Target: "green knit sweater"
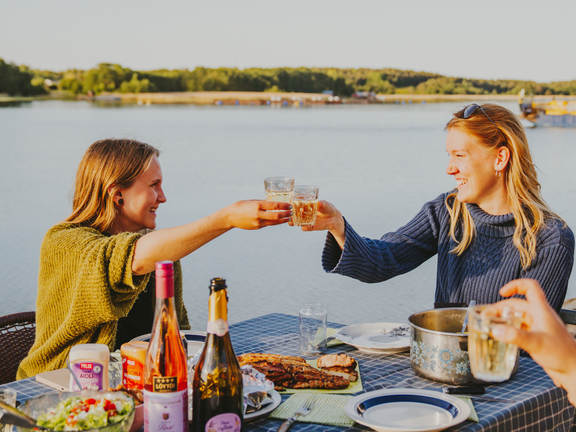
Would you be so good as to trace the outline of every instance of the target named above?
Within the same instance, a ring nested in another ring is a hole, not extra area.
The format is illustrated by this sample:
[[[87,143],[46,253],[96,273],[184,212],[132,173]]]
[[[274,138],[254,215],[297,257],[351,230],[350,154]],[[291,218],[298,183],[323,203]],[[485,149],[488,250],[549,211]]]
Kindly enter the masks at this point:
[[[150,332],[155,298],[154,278],[151,273],[137,276],[133,275],[131,267],[135,243],[142,235],[138,233],[123,233],[116,235],[105,235],[96,229],[68,223],[63,223],[53,226],[47,233],[41,246],[38,292],[36,310],[36,334],[35,341],[26,358],[21,362],[16,379],[22,379],[42,372],[65,367],[66,358],[72,346],[85,343],[100,343],[108,345],[112,351],[117,347],[117,331],[125,337],[138,333],[143,334]],[[182,279],[181,268],[178,261],[175,265],[175,305],[181,329],[189,329],[189,323],[182,296]],[[144,323],[144,328],[138,328],[138,322]]]

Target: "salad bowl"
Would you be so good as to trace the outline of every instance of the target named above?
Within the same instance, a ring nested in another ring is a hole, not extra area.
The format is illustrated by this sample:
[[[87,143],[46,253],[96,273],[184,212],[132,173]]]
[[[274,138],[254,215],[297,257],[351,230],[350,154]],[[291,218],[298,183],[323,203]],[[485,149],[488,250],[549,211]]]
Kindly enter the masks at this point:
[[[28,400],[18,408],[38,422],[42,417],[42,426],[51,431],[63,431],[65,426],[67,431],[112,432],[129,432],[133,423],[136,411],[134,401],[132,397],[123,392],[85,390],[80,392],[72,392],[54,393],[41,395]],[[75,400],[81,400],[84,407],[78,415],[79,420],[75,425],[67,424],[65,420],[69,415]],[[113,410],[118,413],[110,417],[115,419],[106,425],[103,417],[108,417],[108,410]],[[17,427],[20,432],[28,432],[31,430]]]

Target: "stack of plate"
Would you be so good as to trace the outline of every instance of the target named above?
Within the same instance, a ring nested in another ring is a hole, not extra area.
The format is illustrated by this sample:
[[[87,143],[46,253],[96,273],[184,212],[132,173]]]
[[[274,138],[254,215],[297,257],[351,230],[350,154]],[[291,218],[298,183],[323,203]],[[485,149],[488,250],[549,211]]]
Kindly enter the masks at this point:
[[[364,352],[380,354],[388,354],[406,351],[410,349],[410,332],[400,335],[389,334],[390,331],[402,326],[407,327],[406,323],[381,323],[374,323],[354,325],[343,327],[335,334],[335,338],[347,344],[349,344]]]

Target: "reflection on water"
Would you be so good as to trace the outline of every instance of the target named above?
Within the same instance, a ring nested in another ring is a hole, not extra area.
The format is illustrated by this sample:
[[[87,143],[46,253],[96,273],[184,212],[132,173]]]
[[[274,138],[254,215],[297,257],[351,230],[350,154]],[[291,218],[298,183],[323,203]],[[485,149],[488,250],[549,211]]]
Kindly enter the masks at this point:
[[[375,238],[406,223],[427,201],[456,186],[452,178],[445,174],[446,162],[444,125],[461,105],[449,103],[420,105],[336,106],[307,108],[160,106],[96,106],[86,102],[35,102],[0,109],[0,142],[3,150],[0,166],[4,181],[4,208],[0,225],[2,244],[0,255],[3,300],[0,304],[0,314],[35,309],[39,246],[48,227],[65,218],[70,210],[69,200],[77,164],[88,145],[99,139],[111,137],[140,139],[160,148],[167,202],[158,208],[158,228],[189,223],[239,199],[264,198],[263,178],[285,174],[296,178],[296,183],[320,185],[319,197],[334,203],[360,234]],[[302,303],[322,301],[328,312],[328,320],[344,323],[403,322],[412,312],[432,308],[437,260],[432,259],[411,273],[380,284],[364,284],[342,276],[325,274],[319,261],[326,234],[305,232],[284,225],[258,231],[232,230],[183,260],[186,303],[193,329],[204,329],[207,318],[208,284],[212,277],[226,277],[229,288],[229,318],[234,322],[275,311],[297,315]],[[572,228],[576,227],[576,185],[571,176],[576,158],[576,129],[552,129],[534,128],[527,131],[546,201]],[[572,280],[568,296],[576,297],[576,284]],[[518,113],[516,104],[506,105]]]

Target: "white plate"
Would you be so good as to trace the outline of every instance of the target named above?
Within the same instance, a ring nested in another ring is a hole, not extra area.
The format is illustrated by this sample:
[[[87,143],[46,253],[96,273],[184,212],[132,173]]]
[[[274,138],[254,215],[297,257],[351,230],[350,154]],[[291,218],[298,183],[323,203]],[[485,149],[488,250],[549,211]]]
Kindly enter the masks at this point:
[[[202,332],[186,330],[181,330],[180,333],[186,337],[187,343],[187,353],[188,357],[191,357],[203,347],[206,337],[206,332]],[[150,342],[151,333],[142,335],[131,340],[135,341],[139,341]]]
[[[353,345],[361,351],[372,353],[393,353],[405,351],[410,348],[410,335],[406,336],[391,336],[384,333],[400,326],[407,326],[407,323],[370,323],[347,326],[339,329],[335,336],[335,338],[347,344]]]
[[[357,396],[350,400],[345,407],[346,414],[356,422],[380,432],[431,432],[443,430],[461,423],[469,417],[471,410],[466,402],[455,397],[431,390],[403,389],[389,389],[369,392]]]
[[[275,390],[271,390],[269,394],[273,401],[273,402],[267,405],[261,409],[252,413],[247,414],[244,416],[244,420],[249,420],[271,413],[279,405],[281,401],[281,397],[279,393]]]

